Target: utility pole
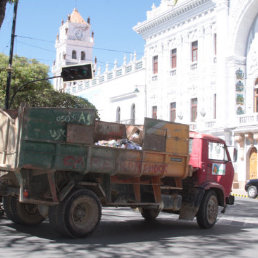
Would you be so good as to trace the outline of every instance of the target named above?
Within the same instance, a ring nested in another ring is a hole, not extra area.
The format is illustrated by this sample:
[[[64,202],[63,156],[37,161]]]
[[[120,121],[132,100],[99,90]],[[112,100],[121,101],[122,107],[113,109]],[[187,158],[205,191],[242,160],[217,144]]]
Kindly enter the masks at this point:
[[[12,73],[12,64],[13,56],[14,40],[15,36],[16,18],[17,14],[18,0],[16,0],[14,3],[13,21],[12,25],[11,42],[10,49],[9,60],[9,64],[7,70],[8,73],[7,78],[6,92],[5,99],[5,108],[6,110],[9,109],[9,101],[10,89]]]

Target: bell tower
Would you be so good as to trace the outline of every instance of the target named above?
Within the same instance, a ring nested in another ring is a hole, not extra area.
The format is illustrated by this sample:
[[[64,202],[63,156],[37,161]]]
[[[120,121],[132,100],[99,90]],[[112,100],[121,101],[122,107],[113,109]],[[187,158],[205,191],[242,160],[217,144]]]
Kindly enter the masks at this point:
[[[70,65],[74,65],[82,63],[92,63],[92,51],[94,43],[94,34],[91,30],[90,18],[87,19],[87,23],[81,16],[77,9],[74,9],[72,13],[68,17],[66,22],[62,21],[59,29],[59,33],[57,34],[55,46],[56,50],[56,58],[53,65],[52,70],[53,76],[59,76],[61,73],[62,66]],[[59,91],[63,91],[66,86],[61,77],[54,80],[54,89]]]

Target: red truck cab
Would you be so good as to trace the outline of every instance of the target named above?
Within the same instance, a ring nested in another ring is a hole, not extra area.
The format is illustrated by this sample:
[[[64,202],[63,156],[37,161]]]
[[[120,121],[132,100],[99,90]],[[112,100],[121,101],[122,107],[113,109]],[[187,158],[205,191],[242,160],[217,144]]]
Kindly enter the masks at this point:
[[[212,189],[216,192],[219,199],[220,204],[225,207],[226,204],[230,204],[233,202],[233,198],[230,194],[234,175],[234,170],[230,155],[227,147],[225,141],[217,137],[209,135],[197,133],[198,132],[190,132],[190,137],[189,148],[190,156],[189,163],[192,167],[194,172],[193,176],[194,178],[194,182],[196,187],[201,187],[205,189],[205,191]]]

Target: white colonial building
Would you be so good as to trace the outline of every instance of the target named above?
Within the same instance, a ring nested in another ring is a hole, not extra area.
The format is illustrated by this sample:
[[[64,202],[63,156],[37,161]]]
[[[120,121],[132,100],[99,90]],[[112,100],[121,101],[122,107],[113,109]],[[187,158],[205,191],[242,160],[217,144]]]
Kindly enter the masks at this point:
[[[140,59],[136,59],[136,54],[131,56],[128,61],[124,59],[123,65],[118,67],[116,61],[113,67],[106,66],[104,72],[100,72],[97,65],[94,80],[77,82],[63,84],[60,80],[55,80],[55,88],[86,98],[96,106],[99,111],[102,120],[141,124],[144,116],[190,124],[192,130],[213,134],[225,139],[228,145],[238,147],[238,159],[235,164],[236,172],[234,188],[242,188],[248,178],[257,178],[258,120],[258,0],[161,0],[159,7],[154,5],[151,10],[147,12],[146,20],[137,24],[134,29],[146,42],[144,56]],[[65,64],[82,62],[81,53],[85,52],[87,59],[92,59],[91,53],[93,45],[93,38],[90,33],[90,24],[82,19],[75,9],[67,22],[62,24],[56,45],[57,55],[53,71],[55,75],[60,74],[60,67]],[[86,37],[76,37],[76,29],[85,26]],[[76,57],[72,54],[76,51]]]

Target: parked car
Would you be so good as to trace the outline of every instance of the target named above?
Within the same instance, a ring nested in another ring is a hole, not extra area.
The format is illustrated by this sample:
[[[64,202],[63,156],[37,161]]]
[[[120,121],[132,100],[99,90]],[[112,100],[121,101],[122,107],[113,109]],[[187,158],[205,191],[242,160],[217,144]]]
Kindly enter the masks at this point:
[[[252,179],[248,181],[245,186],[245,189],[247,193],[249,198],[256,198],[258,193],[258,179]]]

